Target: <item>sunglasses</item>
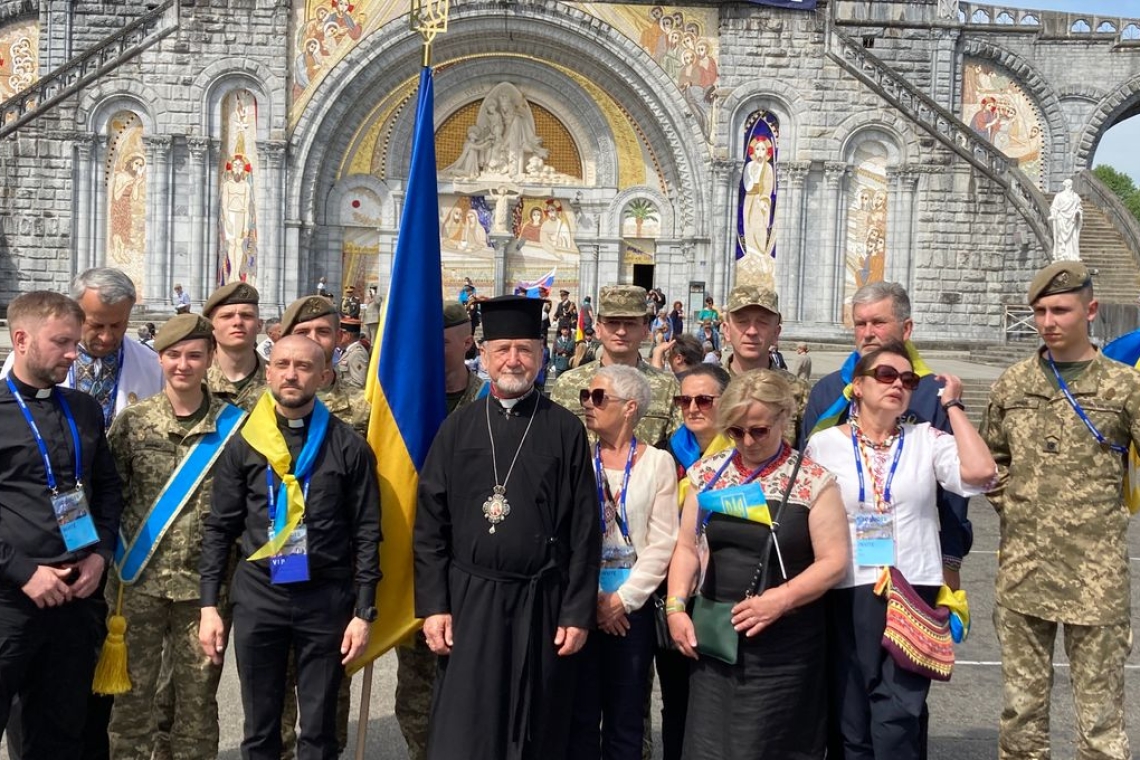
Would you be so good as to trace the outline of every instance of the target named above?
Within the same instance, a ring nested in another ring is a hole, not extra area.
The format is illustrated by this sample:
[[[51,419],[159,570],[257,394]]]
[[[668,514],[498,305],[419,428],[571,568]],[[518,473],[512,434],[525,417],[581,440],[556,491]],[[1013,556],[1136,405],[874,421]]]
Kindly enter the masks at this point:
[[[702,411],[708,411],[713,405],[715,401],[720,396],[702,395],[693,396],[681,395],[677,395],[673,397],[673,404],[683,410],[688,410],[695,401],[698,409]]]
[[[918,388],[921,378],[915,373],[909,370],[901,372],[894,368],[888,365],[880,365],[871,370],[863,372],[863,376],[873,377],[878,382],[887,385],[891,385],[897,380],[901,381],[902,386],[908,390],[913,391]]]
[[[743,428],[738,426],[727,427],[725,432],[729,437],[738,442],[743,440],[746,434],[751,437],[754,442],[758,442],[768,436],[773,428],[766,426],[756,426],[747,428]]]
[[[596,407],[603,407],[609,400],[626,401],[627,399],[607,394],[604,389],[593,389],[593,390],[582,388],[579,393],[580,404],[584,407],[588,400]]]

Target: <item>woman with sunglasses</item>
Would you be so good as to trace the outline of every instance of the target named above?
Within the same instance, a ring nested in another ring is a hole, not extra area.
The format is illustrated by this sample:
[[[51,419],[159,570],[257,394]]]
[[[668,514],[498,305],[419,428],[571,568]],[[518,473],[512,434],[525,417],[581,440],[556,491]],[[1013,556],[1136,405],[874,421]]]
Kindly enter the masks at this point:
[[[732,448],[703,458],[688,469],[690,487],[684,504],[677,544],[670,567],[666,605],[670,632],[681,653],[693,659],[683,757],[704,760],[793,760],[823,757],[826,707],[824,671],[820,666],[825,652],[824,612],[820,596],[844,575],[849,552],[843,507],[831,474],[784,443],[783,434],[796,409],[792,386],[780,373],[756,369],[732,379],[720,398],[716,412],[717,428],[733,442]],[[704,652],[687,609],[688,598],[699,589],[701,600],[731,604],[731,628],[726,635],[736,663],[714,657],[706,643]],[[724,502],[741,500],[749,509],[745,518],[725,513]],[[708,545],[703,582],[698,585],[702,562],[699,546]],[[717,492],[731,489],[735,499],[717,499]]]
[[[881,644],[886,622],[886,598],[874,594],[874,587],[886,565],[896,567],[925,601],[933,606],[943,579],[936,487],[967,497],[984,492],[996,475],[996,465],[985,443],[969,421],[960,400],[961,380],[951,375],[937,376],[945,384],[940,398],[952,425],[952,436],[926,423],[910,424],[899,421],[920,381],[902,344],[893,341],[863,355],[854,368],[852,412],[848,423],[822,431],[811,437],[805,453],[835,474],[843,499],[854,554],[842,580],[828,596],[829,621],[835,636],[829,652],[830,688],[846,760],[907,760],[922,757],[921,726],[930,679],[899,668]]]
[[[651,404],[651,387],[641,372],[625,365],[610,365],[599,370],[588,387],[579,391],[587,428],[597,436],[593,457],[598,493],[598,525],[602,535],[602,557],[597,607],[598,631],[592,634],[578,660],[579,676],[568,757],[583,760],[641,760],[644,714],[656,634],[651,596],[665,578],[677,535],[678,524],[675,468],[669,454],[637,439],[633,432]]]

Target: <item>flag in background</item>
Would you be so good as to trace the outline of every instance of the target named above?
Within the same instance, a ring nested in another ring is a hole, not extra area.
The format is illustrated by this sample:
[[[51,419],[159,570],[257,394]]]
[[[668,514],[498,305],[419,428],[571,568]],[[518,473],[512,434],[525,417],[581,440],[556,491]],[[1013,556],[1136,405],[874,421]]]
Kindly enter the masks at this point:
[[[1103,347],[1102,353],[1109,358],[1140,369],[1140,329],[1120,336]],[[1127,468],[1124,483],[1124,500],[1132,514],[1136,514],[1140,509],[1140,454],[1135,445],[1131,444],[1128,451]]]
[[[557,268],[554,268],[544,276],[532,282],[525,282],[521,281],[516,284],[516,291],[520,290],[525,291],[526,297],[537,298],[543,298],[547,296],[552,288],[555,280]]]
[[[435,148],[432,69],[424,66],[421,73],[411,163],[389,289],[378,330],[379,342],[372,357],[366,392],[372,406],[367,439],[376,456],[380,483],[382,542],[380,552],[381,581],[377,591],[378,620],[373,624],[368,649],[351,667],[357,670],[402,641],[420,625],[414,614],[412,535],[417,497],[418,475],[446,411],[442,339],[443,309]]]

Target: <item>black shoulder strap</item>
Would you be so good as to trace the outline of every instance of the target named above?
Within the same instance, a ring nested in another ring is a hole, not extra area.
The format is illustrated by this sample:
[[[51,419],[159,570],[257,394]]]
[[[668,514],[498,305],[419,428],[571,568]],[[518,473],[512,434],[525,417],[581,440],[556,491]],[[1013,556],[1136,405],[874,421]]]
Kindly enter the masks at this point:
[[[803,453],[795,452],[796,460],[782,498],[772,519],[768,540],[762,553],[762,557],[746,596],[752,596],[762,589],[766,588],[768,575],[769,561],[776,534],[780,526],[780,521],[784,508],[790,499],[790,494],[797,477],[803,457]]]

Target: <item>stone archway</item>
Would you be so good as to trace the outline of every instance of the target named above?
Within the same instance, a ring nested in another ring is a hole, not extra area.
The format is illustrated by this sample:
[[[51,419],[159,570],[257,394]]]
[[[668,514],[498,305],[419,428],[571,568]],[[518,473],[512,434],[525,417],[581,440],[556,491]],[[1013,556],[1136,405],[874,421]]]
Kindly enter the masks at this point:
[[[1075,157],[1075,169],[1090,168],[1099,143],[1105,132],[1120,121],[1140,114],[1140,74],[1128,80],[1118,88],[1102,97],[1082,130]]]

